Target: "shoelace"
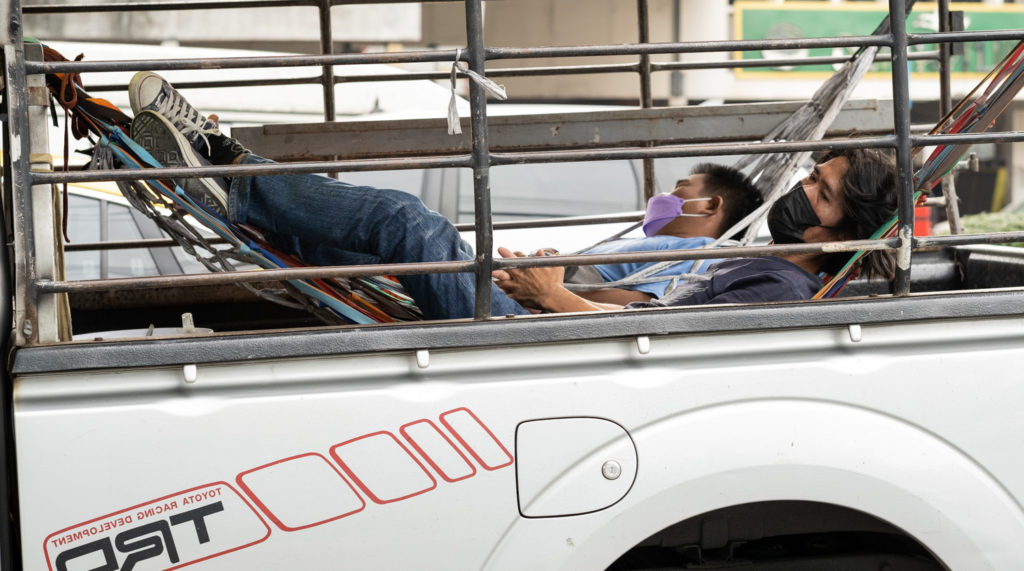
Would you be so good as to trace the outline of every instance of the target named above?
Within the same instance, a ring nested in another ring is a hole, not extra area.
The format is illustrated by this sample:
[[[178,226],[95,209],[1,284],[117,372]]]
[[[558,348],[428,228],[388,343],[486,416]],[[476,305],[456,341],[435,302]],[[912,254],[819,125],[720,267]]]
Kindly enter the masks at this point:
[[[55,91],[52,87],[48,87],[54,97],[58,99],[65,111],[63,150],[63,172],[68,172],[70,151],[69,144],[69,126],[77,139],[84,137],[87,129],[78,115],[72,115],[72,110],[78,105],[78,87],[83,85],[80,74],[76,73],[56,74],[60,79],[60,88]],[[62,184],[62,232],[65,242],[70,242],[69,231],[69,209],[68,184],[65,180]],[[43,50],[49,50],[52,59],[58,61],[68,61],[64,57],[54,50],[47,48]],[[84,54],[79,54],[74,61],[80,61],[84,58]]]
[[[197,137],[202,139],[207,148],[207,153],[212,152],[212,147],[207,135],[219,134],[219,130],[215,127],[211,129],[204,126],[205,121],[201,122],[202,115],[182,98],[167,97],[160,99],[156,102],[157,112],[168,118],[175,127],[180,129],[187,139],[194,133]]]

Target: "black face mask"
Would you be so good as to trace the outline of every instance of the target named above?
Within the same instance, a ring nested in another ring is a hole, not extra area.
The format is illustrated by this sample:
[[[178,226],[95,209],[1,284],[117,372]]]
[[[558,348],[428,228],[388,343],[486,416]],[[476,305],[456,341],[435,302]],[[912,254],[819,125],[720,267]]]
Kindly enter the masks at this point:
[[[803,188],[802,183],[798,182],[788,193],[784,195],[772,206],[767,217],[768,226],[773,239],[777,243],[803,243],[802,235],[807,228],[821,225],[821,221],[815,212]]]

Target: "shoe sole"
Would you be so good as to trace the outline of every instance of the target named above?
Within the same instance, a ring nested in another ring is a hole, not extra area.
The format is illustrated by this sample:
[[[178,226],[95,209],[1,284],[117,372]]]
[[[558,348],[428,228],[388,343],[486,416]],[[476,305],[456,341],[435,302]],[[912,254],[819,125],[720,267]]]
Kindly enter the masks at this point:
[[[204,124],[201,128],[205,128],[206,123],[211,124],[216,134],[220,134],[217,125],[193,108],[163,77],[156,73],[148,71],[139,71],[131,79],[128,87],[129,103],[134,115],[138,115],[145,110],[153,111],[170,121],[172,120],[160,112],[154,104],[163,88],[165,84],[179,97],[187,107],[204,119]],[[143,105],[141,96],[144,85],[148,81],[153,85],[154,81],[157,87],[157,97],[152,98]],[[197,135],[193,137],[185,137],[197,153],[202,153],[200,145],[208,145],[203,135]],[[177,125],[174,129],[184,135]]]
[[[142,111],[133,120],[131,130],[132,139],[146,150],[164,167],[198,167],[202,166],[189,143],[164,117],[151,111]],[[227,194],[212,181],[205,178],[186,178],[173,181],[190,197],[200,202],[223,217],[227,217]]]

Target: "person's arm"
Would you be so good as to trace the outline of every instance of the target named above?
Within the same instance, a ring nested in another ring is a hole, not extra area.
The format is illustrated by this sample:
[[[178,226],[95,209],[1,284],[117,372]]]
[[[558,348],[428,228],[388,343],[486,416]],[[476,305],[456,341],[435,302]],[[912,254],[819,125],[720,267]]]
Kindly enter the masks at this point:
[[[564,267],[536,267],[510,270],[498,270],[493,273],[496,283],[509,297],[524,305],[541,307],[554,313],[611,310],[622,309],[622,304],[601,303],[587,300],[565,289],[562,283],[564,276]],[[528,257],[520,252],[514,252],[502,247],[497,250],[502,257]]]
[[[641,291],[618,288],[605,288],[605,289],[583,292],[579,292],[578,295],[592,302],[616,304],[622,306],[635,302],[647,302],[654,298],[652,294]]]

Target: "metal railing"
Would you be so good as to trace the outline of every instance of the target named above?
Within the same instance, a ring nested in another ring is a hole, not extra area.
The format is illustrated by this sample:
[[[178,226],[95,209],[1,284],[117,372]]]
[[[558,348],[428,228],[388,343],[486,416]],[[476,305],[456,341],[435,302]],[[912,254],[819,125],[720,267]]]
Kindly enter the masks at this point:
[[[53,340],[39,338],[36,309],[56,293],[170,285],[214,284],[303,278],[439,272],[476,272],[476,319],[490,318],[491,271],[504,268],[706,258],[708,252],[636,253],[494,260],[489,171],[492,166],[529,163],[629,159],[644,160],[644,195],[654,194],[653,159],[667,157],[694,157],[875,147],[895,150],[899,168],[899,235],[893,239],[715,250],[714,258],[805,252],[895,249],[900,264],[893,288],[895,295],[906,295],[910,289],[909,257],[913,247],[1021,240],[1015,233],[921,239],[914,237],[911,149],[920,145],[1023,141],[1024,132],[934,136],[913,134],[911,129],[908,60],[930,58],[939,62],[943,109],[949,109],[949,43],[1024,38],[1024,30],[906,34],[905,0],[889,0],[892,33],[851,37],[651,43],[647,33],[647,0],[637,0],[638,42],[631,44],[546,47],[487,47],[483,39],[482,0],[465,0],[467,45],[461,56],[473,71],[493,77],[623,73],[638,74],[640,107],[652,107],[652,74],[689,69],[756,67],[845,61],[845,58],[805,58],[691,62],[651,62],[651,56],[733,51],[880,46],[891,49],[892,76],[894,119],[892,134],[851,139],[744,144],[680,145],[492,153],[488,144],[485,93],[474,81],[470,83],[472,147],[468,154],[395,159],[341,160],[281,164],[158,169],[145,172],[114,170],[58,172],[29,172],[29,142],[20,134],[29,132],[28,78],[46,73],[321,66],[320,76],[267,80],[179,83],[178,88],[251,85],[322,84],[325,121],[335,116],[333,86],[342,81],[388,81],[388,76],[335,77],[332,65],[349,64],[427,62],[453,62],[456,50],[423,50],[392,53],[334,54],[330,23],[330,7],[343,4],[388,3],[333,0],[301,0],[150,2],[112,4],[55,4],[23,6],[16,0],[6,3],[12,25],[4,38],[6,100],[5,143],[9,156],[23,158],[5,164],[5,183],[13,213],[15,250],[23,254],[14,258],[15,287],[19,310],[16,327],[21,344]],[[37,251],[29,189],[34,186],[73,182],[374,170],[436,168],[446,167],[473,169],[476,242],[476,259],[469,261],[369,266],[328,267],[261,271],[258,279],[248,272],[144,278],[62,281],[38,274],[35,265]],[[48,63],[25,60],[19,23],[22,15],[100,11],[180,10],[316,6],[319,10],[321,54],[271,57],[74,62]],[[637,63],[495,69],[485,70],[488,61],[584,56],[636,56]],[[447,72],[405,73],[400,79],[444,79]],[[940,51],[909,54],[910,45],[940,44]],[[940,10],[948,19],[948,0],[939,0]],[[92,86],[93,91],[120,89],[124,86]]]

